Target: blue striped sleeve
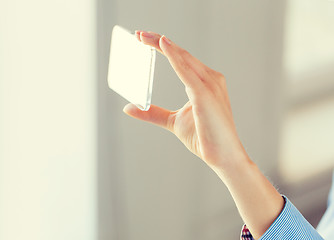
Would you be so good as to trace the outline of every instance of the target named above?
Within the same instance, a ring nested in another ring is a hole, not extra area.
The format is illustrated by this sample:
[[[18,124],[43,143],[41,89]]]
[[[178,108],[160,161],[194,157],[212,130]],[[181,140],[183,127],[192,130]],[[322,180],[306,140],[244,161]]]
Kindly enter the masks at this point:
[[[324,240],[320,235],[313,227],[303,216],[298,210],[289,200],[287,197],[283,196],[286,202],[284,207],[281,213],[269,228],[259,240],[287,239],[296,240]]]
[[[282,211],[276,219],[263,235],[258,240],[324,240],[320,235],[313,227],[303,216],[298,210],[289,200],[287,197],[283,196],[285,200],[285,205]],[[242,240],[247,239],[254,240],[250,233],[246,226],[244,226],[241,236]]]

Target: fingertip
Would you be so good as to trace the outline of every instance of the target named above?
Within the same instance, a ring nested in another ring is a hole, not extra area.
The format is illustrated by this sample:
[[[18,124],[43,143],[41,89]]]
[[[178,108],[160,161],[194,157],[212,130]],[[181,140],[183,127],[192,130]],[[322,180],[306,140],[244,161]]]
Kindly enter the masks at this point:
[[[126,105],[125,105],[123,109],[123,112],[129,115],[132,111],[133,112],[138,109],[136,105],[131,103],[130,103]]]
[[[141,38],[154,38],[154,35],[148,32],[144,31],[143,30],[140,34]]]
[[[162,35],[159,40],[159,46],[163,53],[164,52],[166,52],[164,50],[162,38],[164,37]]]
[[[140,30],[136,30],[135,33],[137,40],[141,41],[140,36],[140,35],[142,31]]]
[[[159,41],[159,45],[163,52],[165,53],[167,50],[171,45],[171,41],[164,35],[160,37]]]
[[[169,39],[164,35],[162,37],[162,41],[168,45],[169,47],[172,43],[170,39]]]

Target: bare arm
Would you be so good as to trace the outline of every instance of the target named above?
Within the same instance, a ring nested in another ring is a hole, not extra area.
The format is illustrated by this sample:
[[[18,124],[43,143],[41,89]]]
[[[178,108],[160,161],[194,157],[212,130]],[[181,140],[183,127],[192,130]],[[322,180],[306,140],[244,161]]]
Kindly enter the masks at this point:
[[[165,37],[155,33],[150,32],[136,31],[137,38],[145,44],[153,46],[166,57],[185,86],[189,101],[180,109],[176,111],[171,111],[152,105],[149,111],[145,112],[138,109],[132,104],[125,105],[124,112],[132,117],[153,123],[174,133],[184,144],[189,150],[206,162],[209,167],[213,169],[228,188],[243,219],[252,233],[253,237],[257,240],[267,230],[280,213],[284,205],[284,201],[280,194],[259,170],[255,164],[251,161],[241,143],[236,130],[226,86],[226,80],[224,76],[206,66],[197,59]]]

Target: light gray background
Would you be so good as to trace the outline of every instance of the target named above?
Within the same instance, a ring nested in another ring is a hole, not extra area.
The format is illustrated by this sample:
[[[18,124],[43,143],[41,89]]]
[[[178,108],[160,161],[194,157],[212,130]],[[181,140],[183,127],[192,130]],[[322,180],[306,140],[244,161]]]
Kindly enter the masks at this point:
[[[100,40],[104,41],[103,52],[107,52],[109,33],[113,24],[118,24],[132,30],[149,30],[164,34],[183,47],[209,66],[223,73],[226,77],[234,115],[239,134],[249,154],[271,180],[279,185],[279,175],[277,171],[279,132],[282,115],[284,111],[284,81],[282,77],[282,51],[285,2],[251,1],[175,1],[132,1],[124,0],[111,2],[100,0],[100,7],[103,17],[100,21]],[[227,190],[217,176],[199,159],[193,155],[170,133],[149,124],[132,119],[122,113],[122,108],[127,102],[111,93],[105,93],[109,99],[107,105],[109,112],[100,112],[100,117],[109,116],[113,142],[103,149],[113,155],[110,172],[117,177],[114,192],[118,193],[116,199],[114,220],[118,222],[115,234],[120,239],[238,239],[242,222]],[[157,59],[152,103],[171,109],[177,109],[187,101],[183,86],[165,59],[160,54]],[[317,201],[323,212],[328,184],[320,196],[321,201]],[[108,239],[109,230],[101,229],[101,239]],[[102,85],[104,84],[105,66],[100,69]],[[101,205],[100,209],[107,209],[106,205]],[[108,57],[103,54],[104,61]],[[307,191],[299,191],[299,195]],[[102,166],[107,166],[102,160]],[[102,182],[102,186],[109,184]],[[291,190],[291,197],[295,196]]]

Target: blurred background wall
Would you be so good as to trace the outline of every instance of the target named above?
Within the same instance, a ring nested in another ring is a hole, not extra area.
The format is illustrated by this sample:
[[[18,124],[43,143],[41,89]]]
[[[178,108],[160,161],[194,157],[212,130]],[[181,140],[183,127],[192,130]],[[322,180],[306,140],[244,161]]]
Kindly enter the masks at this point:
[[[126,102],[107,87],[107,71],[111,30],[116,23],[131,30],[149,30],[164,34],[211,67],[226,75],[230,98],[239,135],[250,156],[275,185],[294,202],[315,227],[325,208],[334,156],[332,142],[334,104],[331,97],[334,89],[332,66],[334,62],[333,35],[334,3],[329,1],[295,0],[272,2],[257,0],[252,2],[219,0],[201,1],[104,0],[66,1],[43,1],[1,0],[0,7],[0,239],[122,239],[126,240],[155,239],[238,239],[242,221],[226,188],[216,175],[199,159],[187,151],[172,134],[149,124],[129,118],[121,111]],[[187,101],[183,86],[164,57],[159,55],[157,59],[152,103],[171,109],[177,109]]]

